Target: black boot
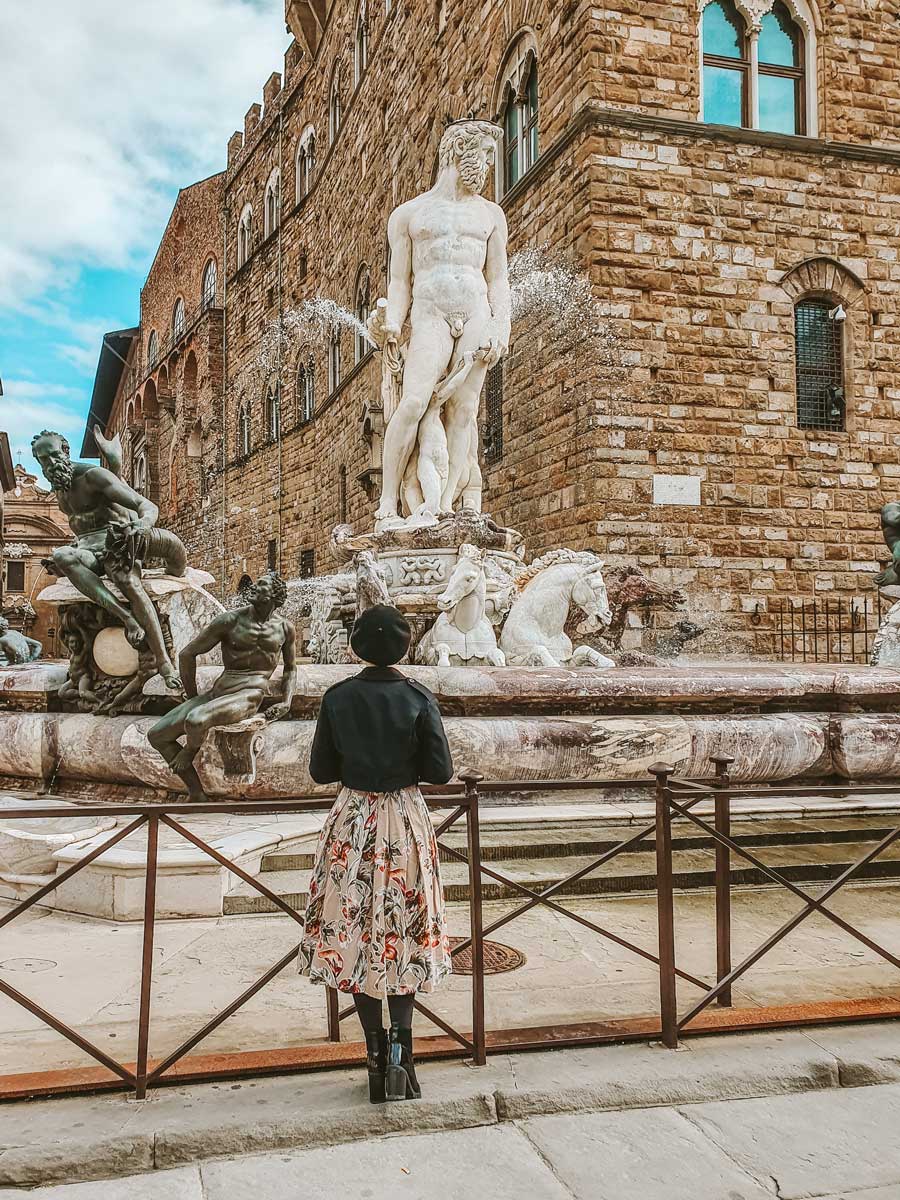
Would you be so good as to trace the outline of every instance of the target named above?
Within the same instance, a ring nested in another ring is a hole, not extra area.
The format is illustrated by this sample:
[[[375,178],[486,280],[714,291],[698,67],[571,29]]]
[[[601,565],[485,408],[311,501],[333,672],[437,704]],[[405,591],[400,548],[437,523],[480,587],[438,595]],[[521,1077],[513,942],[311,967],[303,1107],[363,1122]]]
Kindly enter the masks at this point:
[[[386,1100],[392,1101],[421,1098],[421,1090],[416,1077],[412,1048],[412,1030],[392,1024],[389,1033],[388,1061],[385,1079]]]
[[[367,1051],[367,1063],[369,1090],[369,1098],[371,1103],[382,1103],[386,1101],[385,1086],[385,1074],[387,1062],[387,1035],[384,1029],[365,1032]]]

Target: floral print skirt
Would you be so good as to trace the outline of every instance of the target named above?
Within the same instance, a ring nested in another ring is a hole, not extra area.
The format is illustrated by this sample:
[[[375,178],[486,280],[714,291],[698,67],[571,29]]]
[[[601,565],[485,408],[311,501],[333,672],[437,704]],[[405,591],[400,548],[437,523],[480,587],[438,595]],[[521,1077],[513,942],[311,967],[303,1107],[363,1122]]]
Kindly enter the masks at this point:
[[[304,932],[298,956],[298,973],[343,992],[362,993],[381,999],[388,995],[430,992],[452,970],[436,841],[428,809],[417,786],[394,792],[370,793],[343,788],[329,814],[319,838],[309,889]]]

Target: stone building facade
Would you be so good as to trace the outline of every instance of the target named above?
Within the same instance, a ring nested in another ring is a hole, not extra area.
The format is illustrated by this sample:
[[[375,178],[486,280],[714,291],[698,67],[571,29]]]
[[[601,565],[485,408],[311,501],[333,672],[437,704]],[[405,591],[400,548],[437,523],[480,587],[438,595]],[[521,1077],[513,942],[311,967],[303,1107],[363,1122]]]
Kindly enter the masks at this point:
[[[289,576],[331,570],[327,538],[338,521],[369,527],[378,485],[378,361],[350,329],[322,330],[303,303],[319,296],[361,313],[386,289],[386,220],[390,209],[428,186],[445,122],[466,115],[497,120],[507,131],[494,186],[508,215],[512,252],[535,246],[585,272],[618,345],[602,354],[580,326],[528,317],[514,323],[511,354],[485,391],[486,507],[498,521],[522,530],[534,555],[558,544],[592,548],[690,592],[693,608],[751,652],[766,653],[773,609],[783,600],[866,595],[882,549],[877,512],[900,475],[900,243],[896,213],[900,190],[900,25],[890,7],[859,0],[681,0],[673,4],[532,0],[287,0],[286,18],[295,40],[229,145],[226,172],[181,193],[182,249],[170,223],[143,295],[139,345],[198,281],[208,254],[217,256],[223,291],[205,321],[204,348],[171,343],[153,370],[122,375],[106,431],[134,404],[153,452],[147,469],[169,525],[188,534],[226,592],[270,563]],[[192,349],[197,363],[196,406],[185,405],[183,376]]]
[[[55,608],[37,600],[40,591],[52,581],[41,561],[49,557],[54,549],[71,541],[72,536],[67,519],[60,510],[51,491],[38,484],[38,477],[16,464],[11,487],[3,495],[3,584],[0,610],[11,626],[42,642],[44,658],[63,656],[58,646]]]

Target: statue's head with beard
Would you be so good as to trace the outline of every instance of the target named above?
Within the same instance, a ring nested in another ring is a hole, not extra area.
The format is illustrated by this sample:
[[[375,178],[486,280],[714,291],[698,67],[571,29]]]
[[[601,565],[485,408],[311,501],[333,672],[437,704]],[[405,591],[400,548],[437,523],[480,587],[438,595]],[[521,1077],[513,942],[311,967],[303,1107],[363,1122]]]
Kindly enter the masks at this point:
[[[489,170],[493,164],[497,146],[503,132],[498,126],[486,121],[467,120],[451,123],[444,132],[439,147],[439,165],[442,169],[455,164],[462,182],[474,194],[480,194],[485,184]]]
[[[54,491],[66,491],[71,488],[74,472],[69,444],[66,438],[56,432],[44,430],[32,439],[32,452],[42,468],[42,472]]]

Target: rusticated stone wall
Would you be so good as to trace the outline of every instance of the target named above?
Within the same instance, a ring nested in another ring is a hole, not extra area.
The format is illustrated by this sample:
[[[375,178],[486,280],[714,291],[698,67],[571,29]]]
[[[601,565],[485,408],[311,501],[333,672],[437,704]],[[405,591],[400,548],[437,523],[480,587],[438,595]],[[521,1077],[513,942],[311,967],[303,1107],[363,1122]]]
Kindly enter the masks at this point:
[[[351,333],[342,334],[342,382],[329,391],[325,345],[283,344],[280,353],[260,355],[271,321],[312,296],[324,294],[353,309],[359,272],[368,270],[371,301],[386,288],[385,224],[390,208],[428,185],[445,120],[468,114],[496,118],[500,63],[517,30],[529,29],[538,48],[541,158],[505,199],[513,249],[543,244],[585,270],[620,339],[624,377],[616,380],[573,330],[566,338],[540,324],[517,328],[504,379],[503,458],[486,470],[486,505],[497,519],[521,529],[533,554],[559,544],[596,548],[612,562],[637,562],[658,579],[683,586],[712,633],[693,646],[700,654],[773,652],[772,610],[782,599],[868,595],[882,548],[877,513],[900,477],[898,166],[899,26],[887,6],[852,0],[812,13],[817,42],[817,137],[798,138],[700,125],[700,3],[621,3],[613,9],[544,0],[447,4],[447,25],[439,30],[427,0],[368,5],[368,66],[357,86],[354,79],[355,2],[335,0],[316,46],[293,45],[229,146],[219,216],[226,243],[221,393],[201,389],[203,459],[226,464],[205,494],[171,483],[171,449],[180,447],[180,420],[158,424],[155,482],[172,526],[190,532],[227,591],[274,559],[287,577],[298,574],[301,552],[315,550],[317,571],[331,570],[327,538],[338,519],[369,525],[377,486],[360,428],[365,401],[378,395],[378,361],[371,355],[356,363]],[[841,434],[798,429],[796,416],[793,303],[811,292],[846,306],[847,423]],[[297,200],[294,164],[298,140],[311,125],[316,134],[316,169],[309,194]],[[296,385],[298,360],[315,361],[316,417],[303,425]],[[281,217],[277,230],[264,237],[265,185],[276,167],[281,177]],[[246,203],[253,205],[254,233],[250,260],[237,268],[237,223]],[[160,251],[160,313],[169,308],[182,268]],[[281,436],[269,437],[264,396],[274,382],[281,384]],[[342,125],[330,145],[327,106],[336,71],[341,79]],[[243,402],[251,414],[251,454],[240,452],[237,421]],[[213,335],[206,378],[216,380]],[[156,388],[174,390],[157,372]]]

